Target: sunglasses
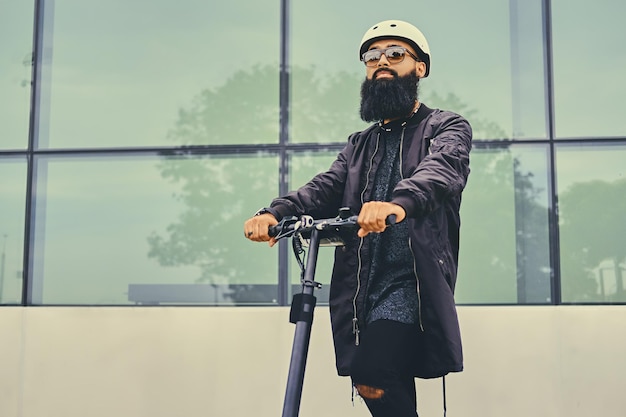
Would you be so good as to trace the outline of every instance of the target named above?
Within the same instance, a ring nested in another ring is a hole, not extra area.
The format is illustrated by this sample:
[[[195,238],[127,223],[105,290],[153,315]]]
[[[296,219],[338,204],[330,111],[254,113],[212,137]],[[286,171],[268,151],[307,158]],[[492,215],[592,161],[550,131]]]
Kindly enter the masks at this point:
[[[397,46],[393,46],[385,49],[374,49],[366,51],[362,56],[362,60],[366,66],[371,67],[375,66],[384,54],[387,60],[391,64],[397,64],[403,61],[407,53],[410,56],[415,60],[419,62],[421,61],[420,59],[404,47]]]

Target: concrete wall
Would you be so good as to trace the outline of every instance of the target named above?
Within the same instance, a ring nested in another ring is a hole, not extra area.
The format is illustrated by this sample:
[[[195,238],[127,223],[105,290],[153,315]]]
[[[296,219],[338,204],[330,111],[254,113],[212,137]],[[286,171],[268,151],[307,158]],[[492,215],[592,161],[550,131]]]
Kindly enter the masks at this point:
[[[0,309],[0,331],[3,341],[0,345],[0,417],[150,417],[239,416],[280,417],[294,326],[287,322],[288,308],[241,308],[172,307],[134,308],[6,307]],[[459,307],[466,361],[466,371],[447,377],[448,417],[584,416],[623,417],[626,413],[626,307],[615,306],[521,307]],[[318,307],[314,324],[300,417],[368,417],[366,407],[357,399],[352,406],[349,380],[335,375],[327,307]],[[420,416],[443,416],[441,383],[439,379],[418,383]]]

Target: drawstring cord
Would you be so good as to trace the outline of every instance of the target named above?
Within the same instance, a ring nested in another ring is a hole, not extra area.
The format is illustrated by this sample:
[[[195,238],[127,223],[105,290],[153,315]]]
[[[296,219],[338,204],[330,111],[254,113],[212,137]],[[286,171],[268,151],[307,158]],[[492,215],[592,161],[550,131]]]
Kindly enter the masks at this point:
[[[445,376],[442,377],[443,395],[443,407],[444,413],[443,411],[443,416],[446,417],[447,412],[446,397],[446,389],[445,380]]]

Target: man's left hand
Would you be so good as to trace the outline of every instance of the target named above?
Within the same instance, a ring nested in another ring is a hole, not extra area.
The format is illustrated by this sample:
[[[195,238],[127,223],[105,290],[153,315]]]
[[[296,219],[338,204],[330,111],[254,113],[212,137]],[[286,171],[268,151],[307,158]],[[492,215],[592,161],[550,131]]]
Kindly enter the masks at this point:
[[[357,221],[360,227],[357,233],[358,237],[363,237],[373,232],[378,233],[383,232],[387,226],[386,219],[391,215],[396,215],[396,222],[402,222],[406,216],[405,210],[399,205],[390,202],[372,201],[364,204],[361,209]]]

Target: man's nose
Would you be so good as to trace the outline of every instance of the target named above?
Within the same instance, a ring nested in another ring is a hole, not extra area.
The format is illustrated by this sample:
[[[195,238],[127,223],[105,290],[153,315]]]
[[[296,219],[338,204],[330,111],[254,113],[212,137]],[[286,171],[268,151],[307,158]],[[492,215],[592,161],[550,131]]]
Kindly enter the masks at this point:
[[[390,66],[390,64],[385,54],[382,54],[377,64],[378,67],[386,66]]]

